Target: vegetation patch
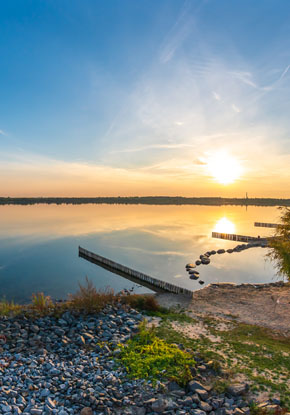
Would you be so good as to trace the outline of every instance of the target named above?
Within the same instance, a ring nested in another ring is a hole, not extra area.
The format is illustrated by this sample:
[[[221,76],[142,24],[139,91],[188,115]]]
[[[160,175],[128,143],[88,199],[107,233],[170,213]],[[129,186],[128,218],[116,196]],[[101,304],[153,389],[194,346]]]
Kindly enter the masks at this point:
[[[177,345],[160,338],[156,334],[155,329],[147,329],[145,324],[142,323],[138,334],[125,345],[120,345],[121,351],[119,359],[126,368],[129,376],[132,378],[150,379],[154,382],[165,379],[174,380],[182,386],[186,385],[188,381],[192,379],[191,368],[195,366],[195,361],[191,354],[179,349]]]
[[[208,333],[215,337],[219,336],[221,340],[218,344],[211,340],[211,336],[204,336],[202,330],[199,338],[191,338],[187,335],[173,329],[176,325],[164,317],[156,329],[156,335],[167,342],[172,343],[181,343],[186,349],[192,350],[195,357],[200,357],[206,364],[214,369],[213,384],[217,391],[223,392],[231,379],[246,378],[251,385],[251,392],[255,394],[262,392],[268,392],[269,397],[279,395],[282,403],[285,407],[290,408],[289,384],[290,372],[290,343],[288,338],[279,337],[269,330],[259,327],[231,321],[222,321],[210,316],[199,317],[199,324],[202,322]]]

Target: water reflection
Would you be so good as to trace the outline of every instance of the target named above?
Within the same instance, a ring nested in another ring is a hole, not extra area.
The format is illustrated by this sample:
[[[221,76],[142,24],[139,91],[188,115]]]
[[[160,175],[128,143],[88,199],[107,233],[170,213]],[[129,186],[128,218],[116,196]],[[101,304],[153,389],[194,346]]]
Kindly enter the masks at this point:
[[[186,263],[195,261],[200,255],[209,250],[221,248],[232,248],[235,242],[213,239],[211,233],[213,229],[226,233],[233,233],[254,235],[258,232],[253,226],[254,221],[258,219],[267,222],[275,222],[278,215],[275,208],[250,207],[247,212],[243,207],[189,206],[162,206],[88,205],[75,206],[71,205],[37,205],[33,206],[0,206],[0,298],[4,295],[9,299],[13,298],[17,301],[29,299],[32,292],[42,291],[55,298],[65,297],[68,293],[76,290],[79,282],[87,276],[99,287],[111,286],[116,290],[133,287],[131,283],[78,257],[78,245],[157,278],[171,282],[190,289],[200,289],[199,285],[189,279],[184,267]],[[258,249],[231,255],[215,255],[210,265],[200,267],[201,278],[207,283],[225,281],[242,282],[261,282],[272,281],[275,276],[272,266],[264,261],[265,250]],[[262,231],[268,236],[273,230],[264,228]]]
[[[225,217],[223,217],[217,222],[213,230],[215,232],[230,234],[234,234],[235,232],[235,224],[229,220]]]

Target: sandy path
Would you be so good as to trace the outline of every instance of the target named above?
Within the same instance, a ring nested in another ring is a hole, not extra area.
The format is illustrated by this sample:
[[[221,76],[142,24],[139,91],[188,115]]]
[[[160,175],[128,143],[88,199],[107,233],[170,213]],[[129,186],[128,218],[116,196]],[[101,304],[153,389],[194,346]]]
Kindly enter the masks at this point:
[[[200,290],[194,292],[192,300],[179,295],[169,294],[161,294],[157,295],[157,299],[160,305],[167,307],[175,307],[179,306],[194,314],[211,314],[222,317],[227,317],[236,316],[238,321],[265,327],[278,331],[285,336],[290,337],[290,285],[281,282],[270,284],[259,284],[255,285],[247,284],[238,285],[225,283],[226,284],[212,284]]]

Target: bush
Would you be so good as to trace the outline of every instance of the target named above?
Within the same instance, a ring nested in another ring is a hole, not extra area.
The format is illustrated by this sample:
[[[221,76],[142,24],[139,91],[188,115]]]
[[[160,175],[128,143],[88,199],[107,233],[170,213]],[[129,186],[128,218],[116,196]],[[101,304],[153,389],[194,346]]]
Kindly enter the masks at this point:
[[[129,294],[131,295],[125,295],[121,297],[121,302],[141,311],[143,310],[150,311],[158,311],[160,308],[154,295],[149,294],[147,295]]]
[[[270,241],[269,246],[271,249],[267,256],[273,261],[279,275],[286,277],[290,281],[290,208],[282,208],[283,212],[280,220],[281,222],[278,226],[275,233],[274,238]]]

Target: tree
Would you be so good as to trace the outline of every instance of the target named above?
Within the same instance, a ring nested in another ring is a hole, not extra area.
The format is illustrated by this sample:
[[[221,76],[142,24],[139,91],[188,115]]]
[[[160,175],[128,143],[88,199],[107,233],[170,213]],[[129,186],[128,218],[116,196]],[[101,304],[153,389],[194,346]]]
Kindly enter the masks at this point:
[[[282,210],[282,214],[280,219],[280,223],[277,228],[273,239],[271,239],[269,243],[270,251],[268,254],[269,259],[274,262],[278,274],[287,278],[290,282],[290,208],[284,207],[286,208],[278,208]]]

